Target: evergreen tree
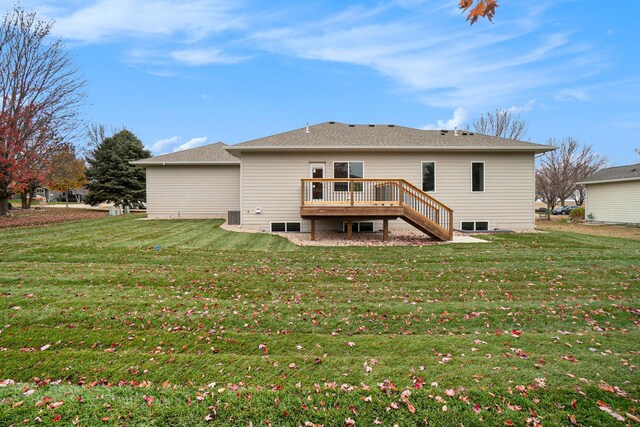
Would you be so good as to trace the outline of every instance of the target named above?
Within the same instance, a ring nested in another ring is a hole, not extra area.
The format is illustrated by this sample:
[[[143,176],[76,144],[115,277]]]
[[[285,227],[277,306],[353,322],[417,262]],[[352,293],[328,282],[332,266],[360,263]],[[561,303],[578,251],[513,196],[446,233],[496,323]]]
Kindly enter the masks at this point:
[[[152,156],[150,152],[144,148],[143,143],[128,130],[122,130],[109,138],[105,138],[92,152],[88,160],[89,166],[87,173],[89,194],[86,202],[93,205],[105,202],[112,202],[117,205],[121,205],[131,201],[146,200],[146,183],[144,167],[133,165],[129,162]]]

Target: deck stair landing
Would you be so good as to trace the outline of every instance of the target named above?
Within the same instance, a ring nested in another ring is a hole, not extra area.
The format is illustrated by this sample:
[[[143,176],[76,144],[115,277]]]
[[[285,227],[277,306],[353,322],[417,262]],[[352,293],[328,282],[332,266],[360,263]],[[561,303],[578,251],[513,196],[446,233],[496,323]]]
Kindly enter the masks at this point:
[[[311,239],[315,240],[315,221],[321,219],[331,219],[347,221],[347,235],[351,239],[351,223],[355,221],[381,219],[384,226],[383,239],[388,240],[388,220],[400,218],[419,230],[438,240],[449,241],[453,239],[453,210],[410,183],[402,179],[321,179],[311,178],[301,180],[301,217],[311,220]]]

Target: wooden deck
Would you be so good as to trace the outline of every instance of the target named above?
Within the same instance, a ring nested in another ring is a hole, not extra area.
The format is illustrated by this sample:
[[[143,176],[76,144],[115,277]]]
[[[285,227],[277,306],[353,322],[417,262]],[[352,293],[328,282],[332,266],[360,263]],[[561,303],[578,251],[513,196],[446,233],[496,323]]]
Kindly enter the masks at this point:
[[[453,210],[403,179],[301,179],[301,217],[311,220],[311,239],[315,241],[315,221],[323,219],[341,220],[347,222],[347,238],[352,239],[352,223],[361,220],[383,220],[383,240],[388,240],[388,220],[400,218],[426,234],[441,240],[453,240]]]

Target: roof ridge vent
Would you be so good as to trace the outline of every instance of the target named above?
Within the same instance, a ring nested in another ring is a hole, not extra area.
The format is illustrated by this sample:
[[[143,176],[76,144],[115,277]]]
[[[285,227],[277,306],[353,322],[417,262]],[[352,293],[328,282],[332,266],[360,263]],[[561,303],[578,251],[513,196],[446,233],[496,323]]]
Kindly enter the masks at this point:
[[[337,122],[333,121],[330,121],[329,124],[334,124]]]
[[[395,125],[393,124],[388,124],[388,127],[395,127]]]
[[[367,126],[371,127],[375,127],[375,124],[370,124]]]
[[[355,127],[355,125],[354,124],[350,124],[347,126],[351,127]]]

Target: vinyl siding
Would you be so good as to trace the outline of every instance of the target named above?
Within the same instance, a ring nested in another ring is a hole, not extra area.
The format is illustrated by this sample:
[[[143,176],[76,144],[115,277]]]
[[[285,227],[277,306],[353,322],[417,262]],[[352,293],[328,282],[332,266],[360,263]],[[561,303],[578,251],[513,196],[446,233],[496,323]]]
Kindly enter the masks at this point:
[[[150,166],[146,167],[147,205],[147,214],[149,219],[172,218],[199,218],[226,217],[229,210],[240,210],[240,166],[213,165],[211,166]]]
[[[640,180],[635,181],[611,183],[591,184],[587,185],[586,211],[586,215],[592,215],[594,221],[625,223],[640,224]]]
[[[242,226],[268,231],[270,222],[289,221],[300,221],[300,179],[310,177],[309,163],[326,163],[325,178],[333,178],[333,161],[364,161],[364,178],[403,178],[421,188],[421,161],[436,161],[436,191],[429,194],[454,209],[454,228],[459,229],[461,221],[489,221],[490,228],[529,230],[534,228],[534,156],[530,153],[488,153],[484,152],[444,153],[404,152],[400,153],[346,152],[337,154],[324,152],[308,153],[258,153],[244,152],[242,158]],[[471,162],[485,162],[485,192],[471,192]],[[391,222],[391,230],[411,227],[399,219]],[[339,224],[325,224],[319,223],[319,228],[340,228]],[[303,221],[303,231],[309,231],[309,221]],[[260,214],[254,213],[258,206],[261,210]]]

